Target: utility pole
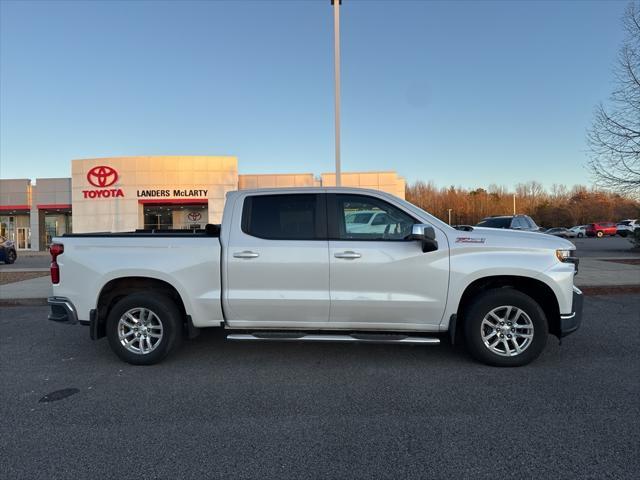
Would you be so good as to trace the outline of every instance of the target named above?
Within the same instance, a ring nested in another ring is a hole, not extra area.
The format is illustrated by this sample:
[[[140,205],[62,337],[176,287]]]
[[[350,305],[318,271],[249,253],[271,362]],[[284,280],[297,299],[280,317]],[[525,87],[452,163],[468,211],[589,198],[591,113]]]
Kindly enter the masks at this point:
[[[450,207],[448,210],[448,224],[451,225],[451,214],[452,210]]]
[[[336,186],[341,186],[341,168],[340,135],[340,6],[343,0],[330,0],[333,6],[334,26],[334,46],[335,100],[335,164]]]
[[[516,195],[514,192],[513,197],[513,214],[515,217],[516,213]]]

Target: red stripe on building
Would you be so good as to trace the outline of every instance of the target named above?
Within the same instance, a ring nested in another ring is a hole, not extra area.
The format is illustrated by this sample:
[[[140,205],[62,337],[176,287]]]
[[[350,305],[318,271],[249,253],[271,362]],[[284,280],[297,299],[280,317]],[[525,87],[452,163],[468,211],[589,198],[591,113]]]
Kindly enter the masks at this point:
[[[175,205],[183,204],[204,205],[208,205],[208,199],[138,199],[138,204],[152,204]]]
[[[63,209],[71,209],[71,204],[38,204],[36,208],[44,210]]]
[[[9,205],[5,206],[0,206],[0,211],[4,211],[23,210],[31,210],[31,207],[28,205]]]

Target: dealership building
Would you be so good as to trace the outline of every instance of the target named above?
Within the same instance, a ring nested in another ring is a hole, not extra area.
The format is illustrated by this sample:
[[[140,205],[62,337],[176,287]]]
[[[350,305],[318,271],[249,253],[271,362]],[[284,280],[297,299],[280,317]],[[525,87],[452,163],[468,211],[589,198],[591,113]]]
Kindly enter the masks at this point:
[[[202,227],[207,223],[220,223],[227,192],[242,189],[293,187],[335,186],[335,173],[325,173],[318,176],[311,173],[271,174],[238,174],[238,160],[232,156],[154,156],[150,157],[121,157],[72,160],[71,178],[4,179],[0,180],[0,236],[13,240],[19,250],[45,250],[54,236],[71,233],[131,231],[137,229],[189,229]],[[405,194],[405,180],[392,171],[377,172],[342,172],[341,185],[382,190],[403,198]]]

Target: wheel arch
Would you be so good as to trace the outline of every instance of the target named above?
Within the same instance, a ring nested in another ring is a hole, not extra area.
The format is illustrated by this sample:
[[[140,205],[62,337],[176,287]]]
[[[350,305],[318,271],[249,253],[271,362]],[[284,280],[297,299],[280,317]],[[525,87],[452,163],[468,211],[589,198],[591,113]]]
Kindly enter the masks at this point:
[[[97,322],[96,329],[96,339],[106,335],[106,320],[113,306],[122,298],[130,294],[144,292],[152,292],[164,294],[173,300],[178,308],[184,320],[187,316],[185,305],[181,296],[175,287],[166,281],[151,277],[137,276],[126,276],[112,279],[105,284],[100,291],[97,299],[95,321]]]
[[[542,281],[534,278],[511,275],[498,275],[479,278],[470,283],[465,289],[461,297],[456,314],[455,331],[450,334],[457,340],[463,329],[465,318],[465,312],[474,299],[484,291],[501,288],[512,288],[531,297],[542,309],[548,322],[549,333],[560,338],[560,310],[558,300],[552,288]]]

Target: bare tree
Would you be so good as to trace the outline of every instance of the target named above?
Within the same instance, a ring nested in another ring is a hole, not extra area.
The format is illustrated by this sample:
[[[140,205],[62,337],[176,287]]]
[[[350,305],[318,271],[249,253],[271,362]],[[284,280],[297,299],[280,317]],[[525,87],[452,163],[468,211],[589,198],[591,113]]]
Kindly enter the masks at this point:
[[[633,0],[625,11],[623,22],[626,33],[625,40],[619,54],[618,64],[614,72],[614,77],[616,86],[610,98],[610,105],[606,108],[602,103],[596,108],[593,126],[587,135],[591,153],[589,166],[597,185],[624,194],[640,198],[640,2]]]
[[[534,181],[530,181],[525,183],[518,183],[515,187],[515,191],[518,201],[518,210],[523,210],[531,211],[538,202],[538,200],[544,193],[544,189],[541,183]]]

